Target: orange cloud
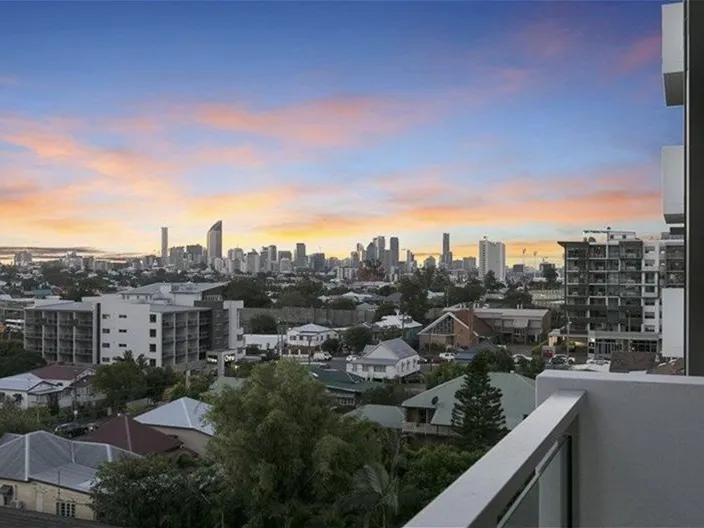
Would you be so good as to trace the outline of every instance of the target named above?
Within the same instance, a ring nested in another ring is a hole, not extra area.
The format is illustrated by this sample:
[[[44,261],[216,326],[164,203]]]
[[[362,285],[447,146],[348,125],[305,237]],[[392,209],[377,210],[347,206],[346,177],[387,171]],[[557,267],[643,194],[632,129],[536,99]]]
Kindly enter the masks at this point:
[[[656,35],[650,35],[640,38],[629,46],[623,53],[618,56],[618,60],[617,67],[621,73],[631,73],[659,59],[661,55],[662,37],[658,34]]]
[[[388,133],[405,127],[417,117],[417,112],[413,120],[408,116],[409,105],[370,97],[338,97],[311,101],[301,104],[296,104],[281,108],[258,110],[243,105],[211,104],[198,105],[194,112],[195,119],[202,124],[213,127],[298,143],[306,146],[323,147],[335,147],[354,143],[364,138]]]

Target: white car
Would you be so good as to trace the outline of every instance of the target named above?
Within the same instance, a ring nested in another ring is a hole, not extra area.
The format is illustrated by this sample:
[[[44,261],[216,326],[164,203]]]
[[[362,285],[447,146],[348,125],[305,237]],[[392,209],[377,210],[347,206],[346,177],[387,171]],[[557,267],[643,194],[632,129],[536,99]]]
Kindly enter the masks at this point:
[[[523,354],[514,354],[513,357],[514,362],[517,363],[518,363],[523,359],[527,361],[531,361],[534,359],[531,357],[527,356]]]
[[[332,355],[328,352],[322,351],[318,351],[313,354],[313,360],[316,361],[329,361],[332,359]]]
[[[346,361],[349,362],[353,361],[359,358],[355,355],[349,355],[346,357]]]
[[[443,361],[446,361],[450,362],[455,360],[456,358],[455,353],[445,352],[444,353],[440,353],[439,356]]]

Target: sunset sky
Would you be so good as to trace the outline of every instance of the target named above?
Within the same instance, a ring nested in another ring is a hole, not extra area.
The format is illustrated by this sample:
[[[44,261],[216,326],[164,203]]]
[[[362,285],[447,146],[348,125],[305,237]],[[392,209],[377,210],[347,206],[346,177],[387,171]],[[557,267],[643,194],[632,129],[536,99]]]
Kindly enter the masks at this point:
[[[342,256],[374,235],[399,236],[401,247],[420,253],[439,253],[443,230],[451,233],[455,256],[475,255],[478,238],[505,240],[509,258],[515,261],[523,249],[553,259],[562,255],[554,240],[580,237],[582,228],[632,229],[648,235],[663,230],[660,195],[660,147],[682,142],[682,109],[665,109],[661,87],[660,2],[472,2],[152,3],[140,2],[0,3],[0,246],[86,246],[110,252],[153,252],[160,246],[160,226],[170,228],[170,246],[205,242],[206,231],[216,220],[224,220],[224,249],[276,244],[283,250],[305,241],[309,250]]]

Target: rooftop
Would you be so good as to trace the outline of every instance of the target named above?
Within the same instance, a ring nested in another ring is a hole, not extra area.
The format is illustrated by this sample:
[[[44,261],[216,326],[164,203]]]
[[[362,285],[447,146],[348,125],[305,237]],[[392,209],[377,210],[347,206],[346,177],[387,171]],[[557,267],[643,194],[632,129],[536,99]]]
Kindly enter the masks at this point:
[[[297,327],[291,328],[289,332],[310,333],[322,333],[332,331],[332,329],[327,327],[311,323]]]
[[[72,365],[54,364],[51,364],[29,371],[29,373],[43,380],[59,380],[72,381],[82,374],[93,369]]]
[[[177,313],[199,311],[208,311],[209,308],[198,307],[177,305],[167,304],[160,304],[157,303],[149,305],[150,309],[150,312],[159,313]]]
[[[125,415],[121,415],[111,419],[84,438],[85,441],[105,443],[142,455],[165,453],[179,449],[183,443],[175,437],[165,434],[149,426],[143,424]]]
[[[166,289],[170,293],[201,293],[214,288],[226,286],[227,282],[211,283],[207,282],[191,283],[172,283],[161,282],[118,292],[122,295],[152,295],[162,293],[162,289]]]
[[[385,428],[396,429],[401,430],[404,419],[404,414],[402,408],[395,406],[387,405],[367,404],[345,414],[345,416],[352,417],[356,417],[360,419],[371,421]]]
[[[143,424],[163,427],[194,430],[210,436],[214,435],[214,429],[212,425],[206,421],[207,414],[210,410],[210,405],[206,403],[187,397],[184,397],[158,407],[154,409],[136,417],[135,420]]]
[[[86,302],[59,302],[57,303],[42,304],[26,308],[26,310],[54,311],[77,312],[93,312],[94,304]]]

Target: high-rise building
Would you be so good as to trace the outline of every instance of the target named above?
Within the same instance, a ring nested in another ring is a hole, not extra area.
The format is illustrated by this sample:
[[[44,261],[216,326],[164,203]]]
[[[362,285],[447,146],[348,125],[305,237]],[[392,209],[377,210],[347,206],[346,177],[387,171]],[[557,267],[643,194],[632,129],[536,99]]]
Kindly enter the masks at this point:
[[[161,265],[168,265],[168,227],[161,227]]]
[[[277,246],[275,245],[271,245],[269,246],[268,247],[268,261],[270,265],[278,261]]]
[[[389,262],[392,267],[398,267],[400,259],[400,254],[399,241],[398,237],[390,237],[390,255]]]
[[[290,260],[288,261],[293,261],[293,256],[291,251],[285,250],[281,250],[279,251],[278,252],[278,260],[285,259],[283,258]]]
[[[207,256],[208,262],[212,262],[216,258],[222,258],[222,249],[223,227],[222,222],[220,219],[210,228],[207,234]]]
[[[256,250],[252,249],[246,256],[246,269],[247,273],[251,273],[253,274],[261,272],[260,261],[260,256]]]
[[[386,249],[385,238],[382,234],[374,238],[374,244],[377,249],[377,258],[380,259],[383,257],[383,253]]]
[[[294,266],[302,268],[307,267],[306,243],[297,243],[296,246],[295,253]]]
[[[187,245],[186,250],[187,260],[189,264],[200,264],[204,262],[204,250],[203,246],[199,244],[193,245]]]
[[[310,257],[310,265],[311,269],[315,272],[323,272],[325,269],[326,261],[324,253],[313,253]]]
[[[493,271],[494,275],[498,281],[505,282],[506,270],[505,247],[504,243],[496,241],[491,241],[486,238],[479,241],[479,273],[480,277],[484,277],[489,271]]]
[[[452,268],[453,255],[451,251],[450,240],[450,233],[443,233],[442,246],[442,252],[440,258],[440,266],[448,269]]]

